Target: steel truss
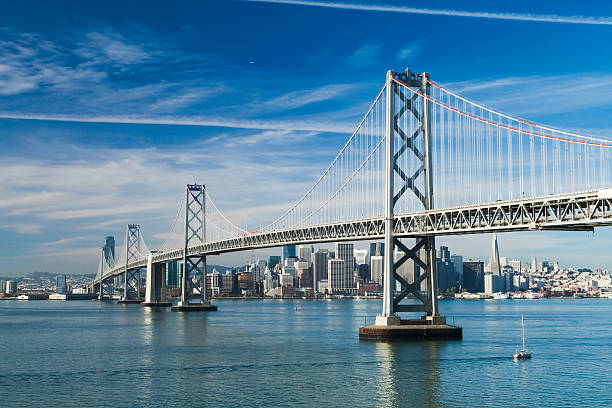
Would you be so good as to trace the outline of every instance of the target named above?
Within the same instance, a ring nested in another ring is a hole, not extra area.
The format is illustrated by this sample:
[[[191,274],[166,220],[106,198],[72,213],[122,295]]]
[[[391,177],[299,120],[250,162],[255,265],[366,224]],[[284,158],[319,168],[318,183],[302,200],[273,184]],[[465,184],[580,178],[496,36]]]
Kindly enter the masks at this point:
[[[190,295],[200,294],[202,304],[207,302],[206,285],[206,255],[199,253],[193,253],[188,249],[192,246],[205,243],[206,231],[205,213],[206,209],[205,204],[205,185],[186,185],[185,205],[184,246],[182,257],[183,261],[183,269],[181,299],[181,304],[186,306]],[[197,282],[192,280],[198,275]]]
[[[415,74],[408,71],[401,73],[388,71],[386,86],[386,189],[385,226],[385,250],[383,288],[383,302],[382,319],[376,324],[398,324],[395,312],[425,312],[427,317],[432,320],[439,315],[437,305],[437,275],[435,257],[435,236],[428,236],[418,239],[414,247],[409,248],[401,242],[399,232],[396,232],[394,210],[397,203],[404,194],[410,191],[423,206],[424,210],[431,210],[433,206],[433,192],[431,122],[431,104],[426,98],[418,94],[408,95],[404,87],[417,88],[421,95],[429,96],[430,92],[427,73]],[[396,272],[408,259],[412,259],[424,273],[420,273],[414,282],[408,282]],[[411,175],[412,169],[402,167],[401,157],[405,154],[412,154],[419,165]],[[416,129],[409,135],[410,130],[402,128],[402,117],[409,113],[417,123]],[[400,303],[408,294],[412,294],[422,303],[418,305],[401,305]],[[427,296],[423,296],[419,290],[422,281],[426,281],[427,289]],[[396,247],[405,254],[398,260],[394,261]],[[395,295],[396,281],[400,282],[403,291]],[[403,185],[396,191],[395,182],[396,176]],[[416,185],[419,178],[423,180],[423,191]],[[401,146],[395,146],[395,139],[400,140]],[[420,111],[417,99],[421,98]]]
[[[140,225],[134,224],[128,224],[126,234],[126,260],[127,260],[124,273],[124,299],[132,299],[140,297],[141,273],[140,268],[134,269],[128,269],[127,265],[135,261],[139,260],[142,255],[140,246],[141,238],[141,234]]]
[[[473,234],[500,232],[545,230],[570,230],[591,231],[595,227],[612,226],[612,198],[601,193],[602,189],[572,194],[558,195],[492,203],[475,206],[442,209],[406,214],[395,214],[393,225],[395,238],[424,238],[429,236]],[[291,245],[330,242],[380,239],[384,237],[385,227],[383,218],[350,221],[256,234],[224,240],[194,245],[187,248],[188,256],[204,256],[244,250]],[[154,264],[183,259],[184,248],[180,248],[175,250],[152,254]],[[119,266],[107,272],[103,279],[107,279],[122,274],[126,268],[130,270],[147,267],[146,257],[124,266]]]

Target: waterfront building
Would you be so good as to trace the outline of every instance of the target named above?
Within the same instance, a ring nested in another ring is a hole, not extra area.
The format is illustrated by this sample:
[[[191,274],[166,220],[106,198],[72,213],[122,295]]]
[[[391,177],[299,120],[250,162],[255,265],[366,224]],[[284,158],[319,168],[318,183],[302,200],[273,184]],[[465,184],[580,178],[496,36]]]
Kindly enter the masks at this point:
[[[317,284],[317,291],[322,293],[329,292],[328,279],[321,279]]]
[[[340,286],[343,291],[350,292],[356,289],[354,278],[354,247],[352,243],[335,243],[335,259],[342,260],[344,261],[343,266],[343,271],[341,278]],[[335,289],[337,287],[331,286]]]
[[[474,293],[483,292],[484,290],[484,266],[483,262],[475,260],[469,259],[463,263],[463,282],[464,280],[463,288],[470,292]]]
[[[56,278],[56,293],[61,294],[65,294],[67,293],[67,289],[66,276],[64,275],[57,275]]]
[[[327,279],[328,275],[328,270],[327,270],[329,255],[329,251],[325,249],[317,249],[311,256],[312,262],[313,282],[316,287],[316,283],[323,279]]]
[[[380,285],[382,285],[383,281],[383,271],[384,265],[383,260],[383,256],[376,255],[378,256],[370,256],[370,269],[371,275],[370,279]]]
[[[328,290],[332,293],[343,293],[347,289],[345,284],[346,280],[344,262],[346,262],[342,259],[328,259]]]
[[[376,283],[366,283],[358,282],[357,285],[357,293],[360,295],[364,295],[370,293],[379,293],[380,291],[380,285]]]
[[[215,269],[214,268],[210,276],[210,283],[209,287],[211,291],[211,294],[217,296],[221,293],[222,282],[222,278],[220,273]]]
[[[232,294],[237,292],[237,276],[231,271],[227,271],[225,274],[221,275],[221,291],[220,289],[221,294]]]
[[[0,280],[0,293],[5,293],[6,287],[6,281],[2,280]]]
[[[14,294],[17,292],[17,288],[16,281],[14,280],[7,280],[5,286],[5,293],[8,294]]]
[[[497,293],[503,291],[500,284],[502,281],[501,277],[490,273],[484,273],[484,293],[489,294]]]
[[[254,288],[254,274],[250,272],[240,272],[237,277],[238,287],[239,291],[246,290],[253,290]]]

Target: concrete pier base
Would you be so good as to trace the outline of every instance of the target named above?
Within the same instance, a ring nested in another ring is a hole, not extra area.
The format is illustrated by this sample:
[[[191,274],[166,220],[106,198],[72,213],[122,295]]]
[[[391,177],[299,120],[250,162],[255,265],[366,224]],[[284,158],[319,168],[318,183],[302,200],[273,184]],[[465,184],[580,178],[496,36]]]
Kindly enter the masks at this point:
[[[143,300],[141,299],[122,299],[117,301],[118,304],[139,304],[143,302]]]
[[[141,302],[141,306],[146,307],[171,307],[173,303],[169,302]]]
[[[171,307],[171,311],[176,312],[202,312],[217,311],[217,306],[206,303],[184,304],[179,303],[178,305]]]
[[[444,317],[437,316],[433,319],[405,320],[400,320],[399,324],[391,325],[376,325],[359,327],[359,340],[400,340],[404,339],[421,340],[425,340],[462,339],[462,327],[458,326],[446,325]]]

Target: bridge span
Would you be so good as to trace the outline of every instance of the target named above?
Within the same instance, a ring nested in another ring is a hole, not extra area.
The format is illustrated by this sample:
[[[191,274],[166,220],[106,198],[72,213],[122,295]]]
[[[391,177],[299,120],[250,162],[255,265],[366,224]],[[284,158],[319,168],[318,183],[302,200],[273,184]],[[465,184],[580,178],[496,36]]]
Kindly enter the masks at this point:
[[[294,205],[269,224],[255,231],[240,228],[221,212],[202,184],[187,185],[184,198],[169,236],[182,226],[181,242],[166,241],[157,252],[148,251],[138,225],[128,225],[124,247],[117,259],[101,258],[98,273],[93,283],[103,297],[106,282],[118,276],[124,276],[124,295],[126,299],[138,292],[140,268],[147,268],[146,304],[166,304],[163,280],[165,261],[184,260],[181,305],[187,306],[190,293],[200,294],[200,305],[206,305],[206,278],[192,284],[192,276],[204,276],[207,256],[230,252],[288,245],[377,239],[385,241],[383,305],[375,326],[397,326],[402,324],[397,312],[424,312],[423,322],[434,326],[446,324],[437,307],[437,274],[434,257],[436,236],[519,231],[554,230],[591,230],[595,227],[612,225],[612,203],[611,140],[555,129],[510,116],[471,101],[430,80],[428,73],[417,74],[407,70],[403,72],[388,71],[385,83],[356,129],[333,161],[314,184]],[[407,282],[395,272],[409,258],[425,271],[414,283]],[[353,278],[346,276],[345,287],[330,289],[341,291],[354,289]],[[410,293],[422,304],[407,305],[400,302]],[[393,291],[398,280],[404,289],[398,296]],[[396,248],[405,254],[400,260],[393,259]],[[424,280],[428,289],[426,294],[418,290]],[[414,244],[406,243],[412,237]]]

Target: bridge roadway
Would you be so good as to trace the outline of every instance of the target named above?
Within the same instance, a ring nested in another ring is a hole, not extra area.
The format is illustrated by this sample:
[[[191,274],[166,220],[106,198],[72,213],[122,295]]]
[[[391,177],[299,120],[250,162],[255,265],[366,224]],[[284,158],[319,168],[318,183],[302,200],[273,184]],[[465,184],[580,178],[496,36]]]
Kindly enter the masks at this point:
[[[509,201],[502,201],[474,206],[450,208],[395,215],[394,232],[397,237],[410,238],[429,236],[471,234],[499,232],[542,230],[576,230],[591,231],[595,227],[612,225],[612,188],[601,189],[562,195],[556,195]],[[384,239],[384,217],[370,219],[356,220],[323,225],[314,225],[248,235],[225,240],[204,243],[187,248],[188,256],[213,255],[244,250],[300,244],[379,239]],[[152,263],[159,263],[183,259],[183,248],[152,254]],[[125,273],[126,265],[121,265],[104,274],[103,280]],[[132,270],[147,267],[147,258],[127,264],[127,269]]]

